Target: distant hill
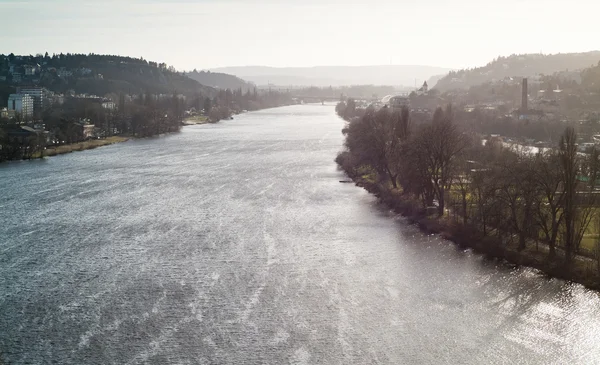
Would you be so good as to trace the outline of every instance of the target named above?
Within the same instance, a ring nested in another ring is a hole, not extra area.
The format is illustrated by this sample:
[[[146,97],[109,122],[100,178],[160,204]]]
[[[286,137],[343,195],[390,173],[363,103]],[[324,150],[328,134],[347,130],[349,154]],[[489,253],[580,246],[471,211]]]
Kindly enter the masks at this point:
[[[447,74],[438,74],[440,75],[435,75],[429,78],[427,81],[429,88],[434,88],[440,80],[444,78]]]
[[[582,80],[582,85],[589,90],[594,91],[600,93],[600,61],[594,66],[586,69],[581,72]]]
[[[63,93],[73,89],[76,93],[94,94],[101,96],[113,93],[137,94],[141,93],[162,94],[170,94],[174,93],[190,95],[200,94],[213,96],[217,93],[216,89],[201,84],[197,81],[189,78],[163,63],[153,62],[135,58],[109,55],[59,54],[61,55],[16,56],[12,54],[8,56],[0,55],[0,76],[6,77],[6,83],[12,86],[27,85],[34,84],[45,87],[53,91]],[[15,80],[16,74],[23,80],[19,82]],[[28,73],[24,71],[33,68],[33,72]]]
[[[236,90],[241,88],[244,92],[249,89],[253,89],[255,85],[244,80],[236,76],[224,73],[205,71],[199,71],[195,70],[184,75],[204,85],[220,89],[229,89]]]
[[[260,66],[227,67],[212,69],[211,71],[235,75],[245,80],[261,85],[269,83],[284,86],[330,86],[363,85],[369,84],[376,85],[407,86],[421,85],[426,80],[435,75],[444,74],[451,70],[447,68],[424,66],[383,65],[379,66],[328,66],[306,67],[290,67],[280,68]]]
[[[500,57],[482,67],[449,72],[446,76],[439,80],[435,88],[443,92],[453,89],[465,89],[488,82],[491,82],[514,76],[519,77],[529,77],[541,74],[550,75],[560,71],[569,70],[573,71],[583,69],[596,64],[600,61],[600,51],[582,53],[571,53],[547,55],[541,54],[531,54],[513,55],[506,57]]]

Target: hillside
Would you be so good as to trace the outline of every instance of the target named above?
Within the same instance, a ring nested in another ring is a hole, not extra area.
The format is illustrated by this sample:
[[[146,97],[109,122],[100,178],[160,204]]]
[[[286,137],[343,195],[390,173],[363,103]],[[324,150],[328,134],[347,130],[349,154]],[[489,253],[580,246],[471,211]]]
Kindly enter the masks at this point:
[[[503,79],[507,77],[529,77],[541,74],[550,75],[560,71],[571,70],[571,71],[583,69],[596,64],[600,61],[600,51],[582,53],[573,53],[546,55],[542,54],[531,54],[513,55],[506,57],[500,57],[482,67],[449,72],[446,76],[439,80],[435,88],[443,92],[453,89],[465,89],[488,82],[492,82]]]
[[[588,89],[588,90],[600,93],[600,61],[594,66],[586,69],[582,71],[581,76],[582,74],[582,85]]]
[[[241,88],[244,91],[253,89],[255,85],[247,82],[240,78],[233,75],[222,73],[206,71],[199,71],[195,70],[184,75],[201,83],[201,84],[219,89],[229,89],[236,90]]]
[[[414,86],[415,82],[419,85],[434,75],[445,74],[451,69],[438,67],[401,65],[383,65],[379,66],[328,66],[306,67],[290,67],[280,68],[261,66],[226,67],[210,70],[216,72],[222,72],[235,75],[241,78],[255,83],[260,86],[269,83],[284,86],[320,86],[373,85]]]
[[[142,93],[161,94],[167,94],[176,93],[190,95],[202,94],[211,96],[216,94],[216,90],[189,78],[163,63],[158,63],[135,58],[107,55],[59,54],[61,55],[16,56],[12,54],[8,56],[0,55],[0,83],[8,84],[14,87],[21,85],[29,85],[34,84],[45,87],[55,92],[65,93],[72,89],[75,93],[95,94],[100,96],[112,93],[138,94]]]

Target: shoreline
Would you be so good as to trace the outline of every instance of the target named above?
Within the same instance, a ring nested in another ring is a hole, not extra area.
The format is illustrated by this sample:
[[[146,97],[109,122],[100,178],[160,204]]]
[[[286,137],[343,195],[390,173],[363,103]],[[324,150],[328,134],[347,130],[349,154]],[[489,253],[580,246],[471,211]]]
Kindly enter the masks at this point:
[[[193,116],[185,119],[181,122],[182,126],[201,125],[210,123],[208,117],[204,116]]]
[[[428,216],[418,202],[408,198],[380,184],[371,181],[361,176],[354,176],[340,166],[341,170],[358,186],[377,197],[379,201],[392,210],[406,218],[410,224],[416,224],[424,234],[437,234],[461,248],[468,248],[479,254],[483,255],[487,258],[505,260],[508,264],[533,268],[539,270],[541,274],[548,278],[555,278],[580,284],[591,290],[600,291],[600,273],[593,267],[589,267],[596,264],[591,260],[578,254],[574,260],[572,270],[566,270],[560,259],[552,262],[547,262],[547,253],[530,247],[522,251],[517,250],[517,246],[504,243],[496,237],[492,236],[483,237],[460,223],[457,224],[447,217],[440,218]]]
[[[29,159],[21,159],[4,161],[0,161],[0,163],[5,162],[34,160],[42,158],[57,156],[74,152],[83,151],[125,142],[136,137],[129,137],[118,135],[113,136],[102,139],[95,139],[52,147],[48,147],[43,151],[43,155],[41,157],[39,152],[35,154]],[[223,120],[214,121],[210,121],[208,117],[204,116],[195,116],[184,119],[181,123],[181,127],[218,123]],[[233,114],[231,119],[233,119],[233,115],[238,115],[247,113],[249,111],[245,111]],[[257,110],[269,109],[271,108],[263,108]],[[174,133],[172,132],[168,132],[167,134]]]
[[[117,136],[113,136],[103,139],[91,140],[69,144],[67,144],[56,147],[47,148],[44,152],[42,158],[55,156],[79,151],[89,150],[118,143],[122,143],[128,141],[131,137]],[[31,159],[41,158],[37,156]]]

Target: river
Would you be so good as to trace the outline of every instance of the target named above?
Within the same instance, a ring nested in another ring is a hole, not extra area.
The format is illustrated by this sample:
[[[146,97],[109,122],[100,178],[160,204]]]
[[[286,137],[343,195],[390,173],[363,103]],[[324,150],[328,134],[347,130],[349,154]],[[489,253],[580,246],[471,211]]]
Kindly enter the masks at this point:
[[[353,184],[339,184],[344,177],[332,161],[342,146],[342,121],[335,116],[333,105],[301,105],[249,113],[218,124],[186,127],[180,133],[34,161],[0,164],[0,358],[7,364],[545,364],[600,364],[600,296],[577,285],[544,278],[532,270],[507,266],[461,250],[438,237],[425,235],[376,203],[375,198]]]

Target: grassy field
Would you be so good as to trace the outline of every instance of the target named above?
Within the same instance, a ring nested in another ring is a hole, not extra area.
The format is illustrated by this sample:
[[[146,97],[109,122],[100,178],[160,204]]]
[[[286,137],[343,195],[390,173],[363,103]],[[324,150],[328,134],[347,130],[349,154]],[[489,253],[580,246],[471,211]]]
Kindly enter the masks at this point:
[[[186,125],[195,125],[208,123],[208,117],[204,116],[195,116],[187,118],[182,122]]]
[[[595,246],[600,236],[600,225],[596,221],[596,219],[600,219],[600,208],[595,208],[595,211],[592,213],[594,217],[590,223],[585,233],[581,243],[582,254],[590,256],[594,252]],[[453,186],[451,190],[448,192],[449,196],[448,202],[450,207],[460,207],[462,200],[462,196],[459,189]],[[466,195],[468,207],[472,207],[472,199],[470,194]],[[544,236],[540,231],[540,237]]]
[[[598,239],[598,234],[593,234],[589,235],[585,235],[582,240],[581,244],[581,248],[591,253],[594,252],[595,246]]]
[[[92,149],[99,147],[113,144],[127,141],[129,139],[127,137],[117,136],[114,136],[103,139],[92,140],[71,144],[62,145],[57,147],[51,147],[47,148],[44,152],[44,156],[52,156],[69,153],[71,152]]]

